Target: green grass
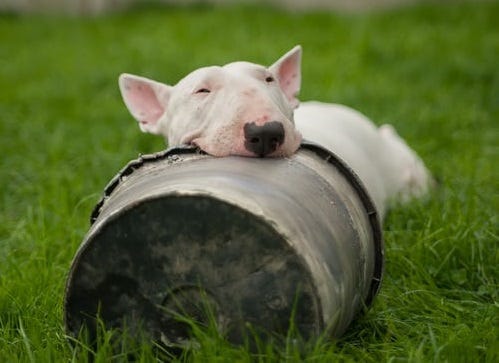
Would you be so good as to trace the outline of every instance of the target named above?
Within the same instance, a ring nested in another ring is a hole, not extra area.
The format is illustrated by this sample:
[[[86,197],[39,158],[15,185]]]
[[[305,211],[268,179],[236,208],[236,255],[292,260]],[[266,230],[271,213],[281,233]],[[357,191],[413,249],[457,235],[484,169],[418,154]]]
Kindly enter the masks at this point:
[[[200,332],[201,347],[180,358],[187,361],[287,361],[499,362],[498,276],[499,194],[499,3],[447,6],[429,5],[381,13],[350,15],[285,13],[271,8],[237,7],[154,8],[94,19],[0,16],[0,362],[25,362],[87,361],[91,355],[68,346],[62,322],[64,284],[72,258],[88,227],[88,217],[105,184],[130,158],[164,148],[161,139],[141,133],[121,102],[116,79],[120,72],[135,73],[172,83],[199,66],[242,59],[269,64],[297,43],[304,46],[302,98],[345,103],[369,115],[377,124],[391,122],[441,181],[441,187],[426,200],[394,209],[385,222],[386,268],[382,289],[371,310],[352,325],[343,338],[310,343],[299,349],[293,346],[263,345],[258,354],[249,353],[244,347],[231,347],[215,334]],[[132,349],[140,361],[154,360],[148,345],[138,348],[125,345],[116,351],[111,350],[112,339],[105,335],[96,356],[96,362],[123,361]]]

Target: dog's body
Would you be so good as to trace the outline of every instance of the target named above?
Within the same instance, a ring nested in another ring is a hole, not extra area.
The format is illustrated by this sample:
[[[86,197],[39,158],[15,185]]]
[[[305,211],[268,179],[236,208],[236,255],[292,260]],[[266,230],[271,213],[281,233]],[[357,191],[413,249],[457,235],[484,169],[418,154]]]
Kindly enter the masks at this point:
[[[424,195],[432,183],[432,179],[423,162],[412,149],[408,146],[391,125],[383,125],[378,128],[367,117],[352,109],[343,105],[314,102],[304,102],[295,111],[295,123],[305,139],[323,146],[335,153],[351,167],[363,182],[376,205],[380,215],[384,216],[389,203],[393,201],[407,202],[410,198]]]
[[[421,160],[397,134],[391,125],[384,125],[378,128],[367,118],[353,109],[340,105],[311,102],[299,103],[296,97],[300,89],[301,77],[300,71],[301,49],[298,45],[268,68],[248,62],[234,62],[221,67],[205,67],[192,72],[174,86],[170,86],[144,78],[126,74],[120,76],[120,87],[125,103],[133,116],[138,120],[142,131],[163,135],[171,145],[194,144],[209,154],[220,157],[228,155],[282,157],[291,156],[298,148],[302,138],[319,144],[341,157],[359,176],[375,203],[381,216],[385,215],[388,204],[391,200],[405,201],[412,197],[417,197],[426,193],[432,182],[431,176]]]

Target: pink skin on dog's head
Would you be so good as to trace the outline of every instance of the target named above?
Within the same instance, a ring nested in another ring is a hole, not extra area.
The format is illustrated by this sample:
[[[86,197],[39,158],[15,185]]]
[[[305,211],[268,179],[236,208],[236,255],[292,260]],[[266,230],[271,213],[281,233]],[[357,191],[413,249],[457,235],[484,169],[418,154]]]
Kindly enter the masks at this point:
[[[301,141],[301,134],[294,128],[293,111],[298,105],[297,95],[300,87],[300,67],[301,49],[298,45],[268,68],[248,62],[234,62],[221,67],[216,66],[201,68],[189,74],[174,86],[170,86],[141,77],[125,74],[121,75],[119,81],[121,93],[128,109],[137,120],[142,131],[163,135],[171,146],[183,144],[193,144],[209,154],[220,157],[230,155],[253,156],[289,156],[297,150]]]

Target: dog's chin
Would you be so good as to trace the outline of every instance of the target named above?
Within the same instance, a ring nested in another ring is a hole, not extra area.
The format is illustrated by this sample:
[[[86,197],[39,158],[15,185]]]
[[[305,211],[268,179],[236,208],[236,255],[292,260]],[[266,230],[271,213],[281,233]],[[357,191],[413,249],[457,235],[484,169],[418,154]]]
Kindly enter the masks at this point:
[[[256,153],[245,150],[243,151],[237,151],[230,153],[230,155],[235,156],[247,157],[256,158],[284,158],[292,156],[297,150],[299,146],[298,144],[298,147],[292,148],[279,148],[276,150],[268,154],[264,155],[260,155]]]
[[[220,158],[225,157],[233,156],[255,158],[277,158],[288,157],[292,155],[296,150],[293,152],[291,152],[279,149],[269,154],[262,156],[247,150],[234,150],[226,151],[217,149],[200,147],[199,145],[194,145],[204,152],[211,156]]]
[[[211,141],[204,138],[199,138],[192,140],[190,144],[195,146],[204,152],[211,156],[221,158],[221,157],[236,156],[252,156],[250,152],[245,150],[241,148],[235,147],[235,145],[230,145],[226,143],[218,141]]]

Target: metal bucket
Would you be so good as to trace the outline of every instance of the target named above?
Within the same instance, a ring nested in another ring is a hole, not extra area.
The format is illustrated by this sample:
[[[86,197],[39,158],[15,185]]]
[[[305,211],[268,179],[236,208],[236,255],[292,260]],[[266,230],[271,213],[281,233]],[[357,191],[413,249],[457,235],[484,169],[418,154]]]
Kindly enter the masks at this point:
[[[299,151],[290,158],[261,159],[236,157],[216,158],[201,154],[190,148],[174,148],[161,153],[145,156],[128,164],[110,183],[91,217],[92,225],[73,261],[67,282],[65,301],[65,323],[69,334],[76,336],[83,326],[95,327],[95,318],[98,314],[108,328],[119,327],[125,323],[132,330],[141,328],[152,340],[168,345],[186,341],[189,333],[176,317],[177,313],[193,316],[197,320],[207,319],[200,310],[208,305],[219,329],[233,342],[240,342],[248,324],[258,331],[285,334],[292,324],[305,339],[328,330],[333,336],[341,335],[359,312],[369,305],[379,289],[383,266],[383,247],[380,225],[375,208],[359,180],[347,166],[333,154],[313,144],[304,143]]]

